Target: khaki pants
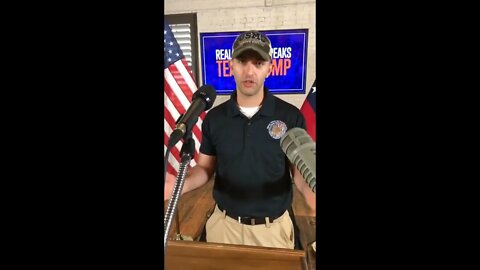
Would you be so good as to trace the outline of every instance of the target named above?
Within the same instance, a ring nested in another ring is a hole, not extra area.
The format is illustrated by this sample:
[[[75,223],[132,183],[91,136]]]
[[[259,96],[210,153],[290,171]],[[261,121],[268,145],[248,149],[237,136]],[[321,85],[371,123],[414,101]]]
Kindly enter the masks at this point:
[[[280,217],[273,221],[269,221],[267,218],[267,224],[253,225],[249,225],[241,224],[236,220],[227,216],[225,212],[220,211],[220,210],[216,204],[214,211],[206,223],[206,241],[210,242],[232,244],[257,246],[294,249],[294,236],[293,223],[287,211]]]

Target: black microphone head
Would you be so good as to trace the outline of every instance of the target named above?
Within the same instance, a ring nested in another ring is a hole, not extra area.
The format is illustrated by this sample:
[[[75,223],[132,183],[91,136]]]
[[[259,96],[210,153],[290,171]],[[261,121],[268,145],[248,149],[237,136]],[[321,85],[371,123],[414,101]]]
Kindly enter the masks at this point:
[[[194,93],[192,97],[192,101],[198,98],[200,98],[204,101],[205,101],[206,106],[205,110],[206,110],[210,109],[213,105],[216,98],[216,90],[213,86],[209,85],[206,85],[202,86]]]

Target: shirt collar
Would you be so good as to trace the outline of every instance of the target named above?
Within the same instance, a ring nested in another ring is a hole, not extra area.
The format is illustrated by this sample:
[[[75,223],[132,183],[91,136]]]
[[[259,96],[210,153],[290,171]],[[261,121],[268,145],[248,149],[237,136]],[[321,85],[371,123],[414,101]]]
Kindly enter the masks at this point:
[[[273,116],[274,112],[274,98],[273,94],[271,94],[267,87],[264,86],[264,97],[261,108],[260,109],[257,113],[258,113],[265,116]],[[237,99],[237,93],[236,91],[237,90],[233,91],[228,102],[228,109],[227,114],[229,117],[233,117],[239,115],[241,115],[241,113],[238,106],[236,101]]]

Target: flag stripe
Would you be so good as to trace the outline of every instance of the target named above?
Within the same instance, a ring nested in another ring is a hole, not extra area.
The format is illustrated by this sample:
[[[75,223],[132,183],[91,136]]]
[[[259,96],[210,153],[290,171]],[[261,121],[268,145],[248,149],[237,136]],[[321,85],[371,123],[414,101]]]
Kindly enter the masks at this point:
[[[168,123],[170,129],[168,129],[168,133],[166,134],[171,134],[175,126],[176,119],[178,119],[180,115],[170,102],[169,98],[165,96],[164,101],[165,99],[164,113],[166,122]],[[193,137],[195,141],[195,147],[196,151],[195,160],[198,156],[198,155],[201,139],[201,134],[199,124],[198,122],[197,124],[193,129]],[[167,127],[164,128],[167,130]],[[200,136],[197,134],[200,133]]]
[[[190,100],[192,100],[193,94],[197,89],[194,82],[193,78],[187,68],[187,63],[185,59],[182,59],[182,61],[175,62],[174,64],[168,68],[168,72],[166,76],[167,81],[173,85],[179,87],[177,88],[172,87],[170,91],[174,91],[178,95],[182,97],[185,96],[186,100],[181,100],[182,104],[190,104]],[[179,74],[183,76],[189,76],[186,78],[192,78],[189,80],[187,80],[183,83],[180,84],[174,79],[179,78]],[[204,111],[199,117],[203,120],[206,114]]]
[[[175,62],[174,66],[178,71],[184,79],[187,87],[188,87],[189,91],[185,91],[185,95],[187,96],[188,100],[192,100],[192,98],[193,92],[197,90],[197,86],[196,86],[194,81],[192,75],[186,68],[188,65],[185,59],[183,59],[179,62]]]
[[[187,99],[185,94],[182,91],[182,90],[177,83],[174,77],[170,71],[170,69],[166,69],[164,73],[165,75],[165,81],[164,85],[165,87],[165,91],[179,113],[183,114],[186,112],[186,108],[188,108],[190,104],[189,100]]]
[[[180,65],[178,61],[177,63],[176,61],[175,66],[180,74],[185,78],[192,78],[189,80],[190,79],[185,80],[186,84],[187,84],[190,91],[186,90],[184,92],[188,100],[192,100],[193,94],[197,89],[197,88],[194,81],[193,76],[187,69],[188,65],[186,59],[182,59],[181,63],[184,65]],[[202,112],[199,117],[203,122],[206,112]],[[200,124],[202,123],[199,120]]]
[[[173,83],[172,85],[170,84],[166,84],[165,87],[165,92],[171,101],[175,108],[179,113],[180,114],[184,114],[189,106],[190,104],[188,100],[186,99],[185,92],[181,89],[177,85]],[[196,125],[200,128],[195,132],[199,132],[196,135],[201,137],[201,133],[200,130],[203,117],[202,116],[204,116],[205,112],[203,112],[199,120]],[[188,103],[185,107],[184,103]]]
[[[183,114],[186,112],[186,108],[188,108],[190,104],[187,98],[185,93],[190,91],[190,89],[185,87],[180,88],[176,81],[173,77],[170,72],[167,72],[167,68],[165,78],[166,76],[165,92],[179,114]],[[192,131],[198,139],[201,142],[201,131],[202,117],[200,116],[196,124],[192,129]],[[175,68],[174,73],[178,73]],[[175,119],[179,119],[176,116]]]
[[[167,81],[168,81],[172,89],[175,93],[180,99],[185,108],[187,108],[190,104],[190,99],[191,101],[193,95],[191,91],[195,89],[190,89],[188,85],[185,81],[181,80],[182,76],[182,75],[175,64],[168,68],[170,74],[166,74],[169,75],[173,78],[173,81],[170,80],[172,79],[167,77]],[[181,61],[176,62],[181,64]],[[170,82],[174,82],[173,84]]]

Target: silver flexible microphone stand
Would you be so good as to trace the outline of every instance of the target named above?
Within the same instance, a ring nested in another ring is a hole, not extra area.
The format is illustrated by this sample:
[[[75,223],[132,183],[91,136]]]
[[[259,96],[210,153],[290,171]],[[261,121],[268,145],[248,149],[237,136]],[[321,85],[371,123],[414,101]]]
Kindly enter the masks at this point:
[[[191,160],[194,155],[195,147],[195,142],[191,136],[191,132],[186,133],[184,143],[181,150],[181,162],[180,166],[174,186],[172,194],[169,201],[164,220],[164,257],[166,252],[168,237],[171,228],[173,217],[177,211],[178,203],[179,198],[184,185],[186,173]],[[179,232],[177,234],[177,238],[180,237]],[[179,221],[177,216],[177,218],[177,224]],[[176,225],[179,227],[179,224]]]

